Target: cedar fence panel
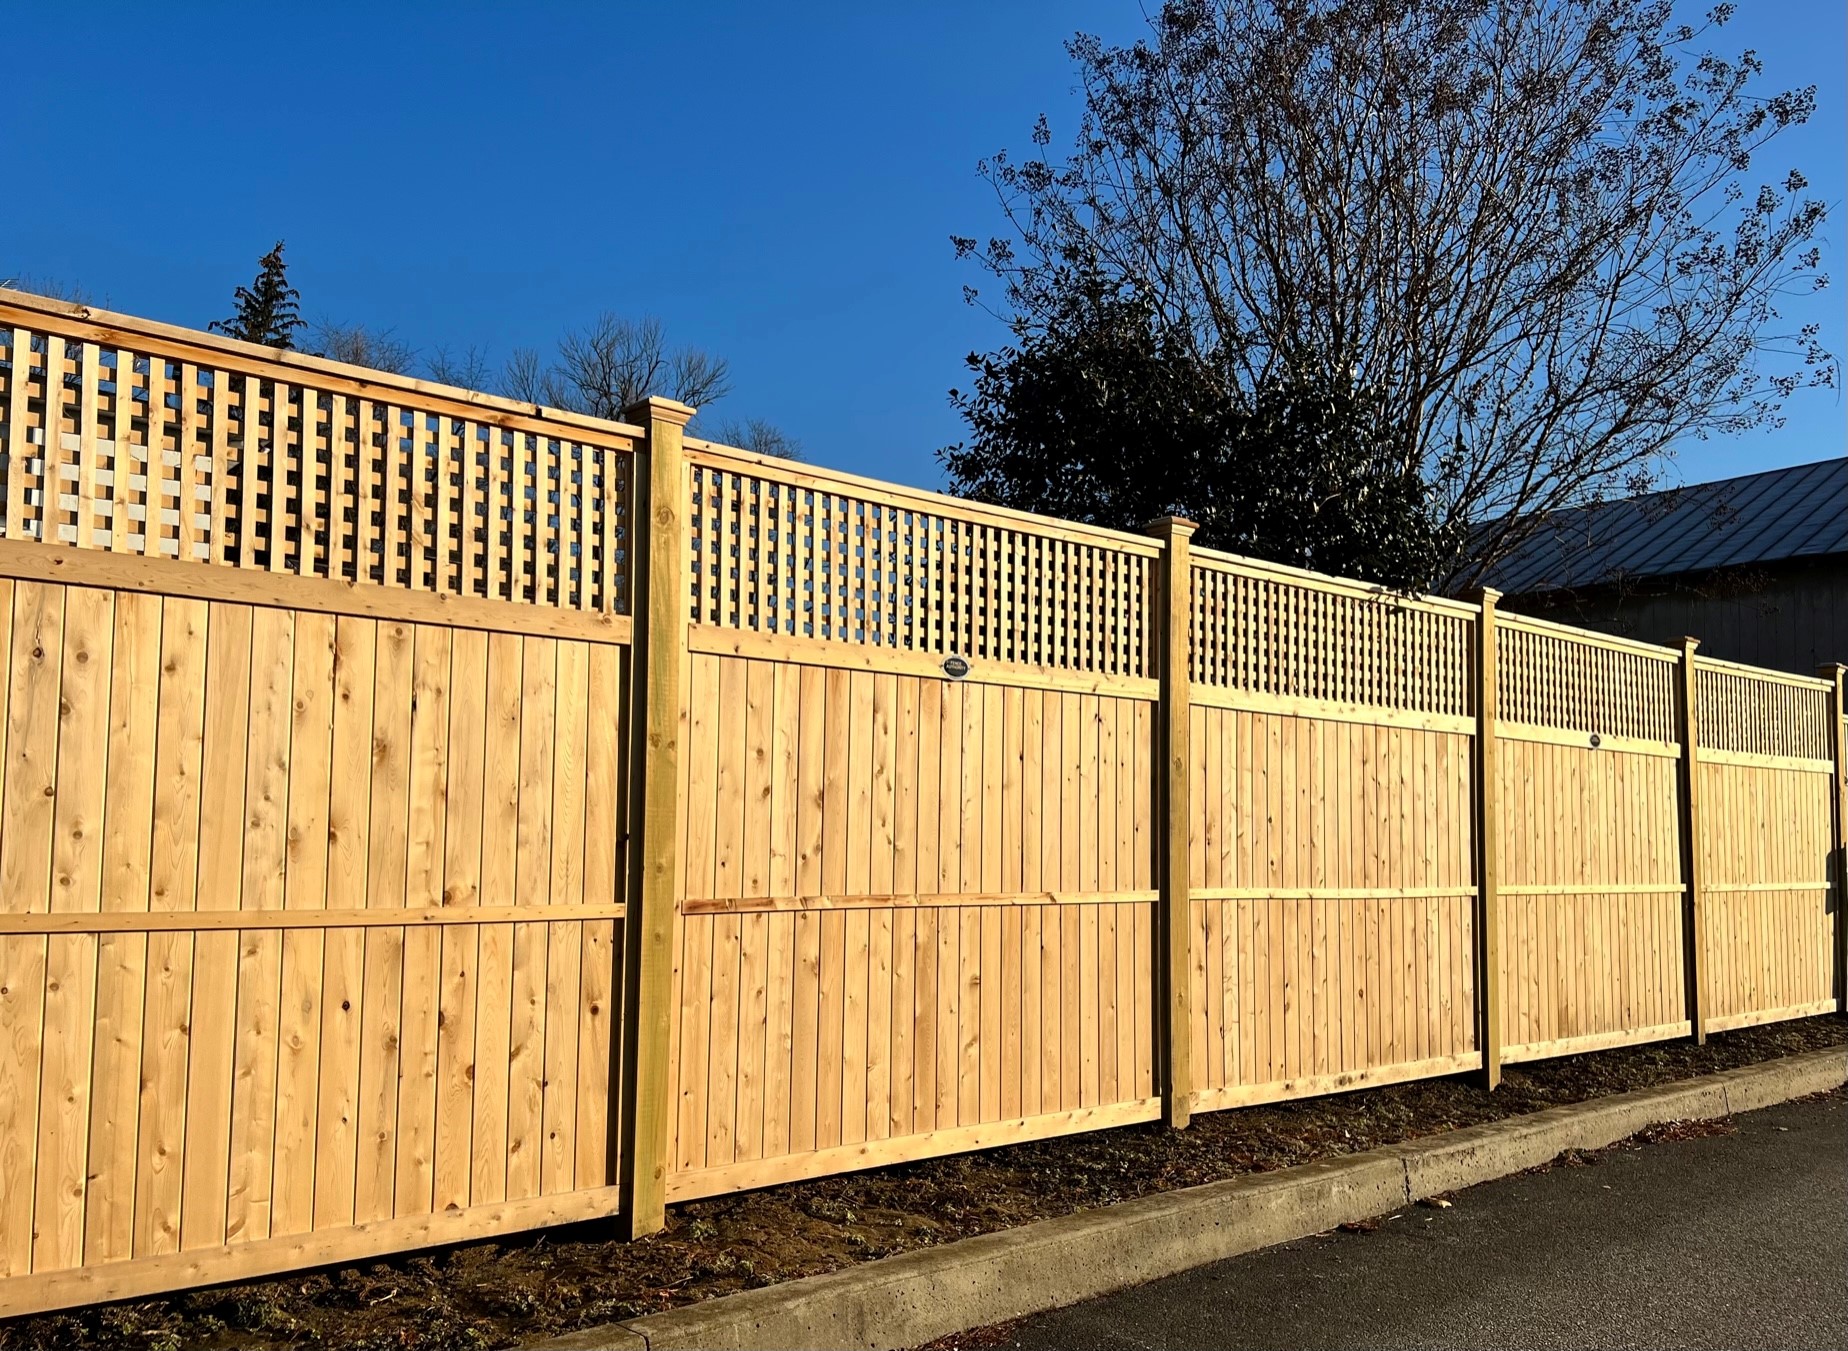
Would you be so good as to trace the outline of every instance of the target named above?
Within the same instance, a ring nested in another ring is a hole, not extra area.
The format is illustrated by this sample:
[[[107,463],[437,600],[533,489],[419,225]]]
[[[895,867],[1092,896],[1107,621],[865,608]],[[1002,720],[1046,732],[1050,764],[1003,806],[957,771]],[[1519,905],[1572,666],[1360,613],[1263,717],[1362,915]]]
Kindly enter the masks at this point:
[[[1612,639],[1453,600],[1421,598],[1193,547],[1185,521],[1123,535],[767,458],[683,437],[691,409],[654,399],[610,423],[12,293],[0,293],[0,1276],[0,1311],[25,1313],[599,1217],[648,1233],[670,1201],[1032,1138],[1467,1070],[1493,1084],[1503,1063],[1835,1010],[1843,1000],[1844,687]]]

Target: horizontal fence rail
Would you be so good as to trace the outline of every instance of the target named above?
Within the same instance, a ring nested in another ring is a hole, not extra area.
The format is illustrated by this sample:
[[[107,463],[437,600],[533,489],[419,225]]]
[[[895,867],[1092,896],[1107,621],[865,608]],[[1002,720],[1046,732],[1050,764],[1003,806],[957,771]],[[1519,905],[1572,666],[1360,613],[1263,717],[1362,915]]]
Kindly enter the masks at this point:
[[[1200,548],[1175,518],[1134,534],[1075,525],[686,438],[692,408],[651,398],[610,423],[0,291],[0,1175],[0,1308],[13,1313],[170,1290],[602,1216],[647,1234],[675,1201],[976,1148],[1466,1070],[1493,1084],[1505,1064],[1841,1009],[1848,737],[1842,667],[1818,679],[1757,670],[1500,611],[1496,598],[1421,597]]]

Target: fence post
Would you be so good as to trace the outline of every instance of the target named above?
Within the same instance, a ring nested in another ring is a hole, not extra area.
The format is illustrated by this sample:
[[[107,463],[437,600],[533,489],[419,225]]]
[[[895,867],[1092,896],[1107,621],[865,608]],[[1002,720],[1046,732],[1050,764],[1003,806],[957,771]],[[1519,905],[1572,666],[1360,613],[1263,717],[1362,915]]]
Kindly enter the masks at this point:
[[[1478,1037],[1483,1056],[1482,1082],[1491,1091],[1499,1085],[1502,1065],[1501,970],[1498,896],[1500,827],[1497,733],[1498,710],[1496,606],[1501,594],[1492,588],[1482,588],[1475,655],[1476,679],[1475,833],[1477,844],[1477,945]]]
[[[1829,703],[1829,743],[1834,775],[1831,794],[1833,884],[1835,908],[1835,982],[1838,1010],[1848,1012],[1848,732],[1842,719],[1848,715],[1848,666],[1835,663],[1820,667],[1817,674],[1833,683]]]
[[[682,449],[683,428],[695,410],[670,399],[648,398],[623,413],[646,428],[646,445],[637,449],[630,512],[631,709],[628,766],[630,793],[627,918],[625,924],[619,1157],[620,1223],[630,1239],[663,1227],[667,1170],[672,939],[677,910],[678,772],[683,661],[687,628],[687,485]]]
[[[1686,888],[1684,902],[1684,982],[1692,1035],[1698,1044],[1706,1040],[1705,1014],[1703,885],[1701,876],[1698,753],[1698,704],[1696,655],[1699,639],[1685,636],[1681,641],[1680,676],[1677,700],[1682,752],[1680,759],[1681,859]]]
[[[1162,954],[1154,984],[1158,1003],[1154,1016],[1162,1076],[1163,1120],[1173,1129],[1187,1126],[1191,1113],[1190,937],[1191,923],[1189,884],[1190,775],[1189,748],[1191,577],[1190,539],[1198,526],[1185,518],[1169,516],[1151,523],[1146,530],[1166,545],[1161,556],[1160,696],[1158,730],[1162,769],[1155,788],[1161,826],[1156,864],[1158,953]]]

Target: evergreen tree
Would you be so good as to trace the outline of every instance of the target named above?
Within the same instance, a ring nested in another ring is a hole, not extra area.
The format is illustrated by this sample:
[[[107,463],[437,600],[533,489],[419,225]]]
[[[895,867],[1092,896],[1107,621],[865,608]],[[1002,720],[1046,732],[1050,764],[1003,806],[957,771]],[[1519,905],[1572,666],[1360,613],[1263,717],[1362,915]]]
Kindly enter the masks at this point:
[[[304,325],[299,313],[299,292],[288,283],[286,263],[283,258],[284,243],[280,241],[260,260],[258,273],[250,286],[238,286],[234,297],[236,312],[229,319],[211,322],[210,329],[237,339],[284,349],[293,348],[293,332]]]

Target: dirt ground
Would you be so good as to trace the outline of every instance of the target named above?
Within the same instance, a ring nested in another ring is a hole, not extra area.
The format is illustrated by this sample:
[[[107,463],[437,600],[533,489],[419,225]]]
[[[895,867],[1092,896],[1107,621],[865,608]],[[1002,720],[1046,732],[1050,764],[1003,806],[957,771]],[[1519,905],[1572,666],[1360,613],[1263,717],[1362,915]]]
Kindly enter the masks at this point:
[[[673,1207],[665,1231],[632,1245],[617,1242],[605,1226],[593,1224],[174,1296],[0,1322],[0,1351],[223,1351],[227,1349],[340,1348],[355,1351],[462,1351],[511,1346],[521,1338],[629,1317],[1145,1194],[1382,1146],[1422,1135],[1847,1042],[1848,1017],[1829,1016],[1720,1034],[1703,1047],[1677,1041],[1508,1067],[1494,1095],[1458,1077],[1198,1116],[1185,1132],[1140,1125],[847,1175]]]

